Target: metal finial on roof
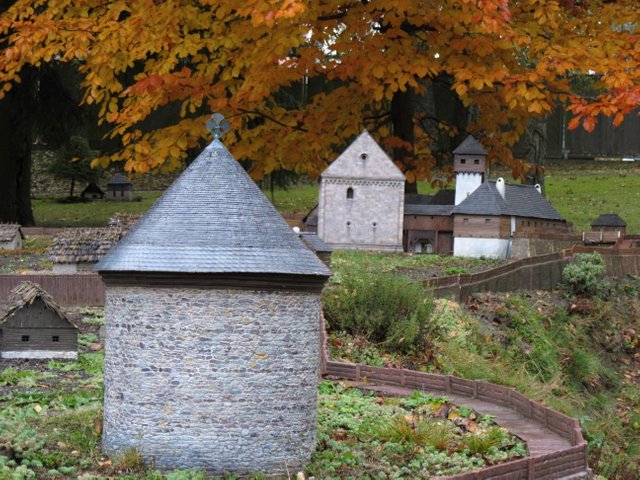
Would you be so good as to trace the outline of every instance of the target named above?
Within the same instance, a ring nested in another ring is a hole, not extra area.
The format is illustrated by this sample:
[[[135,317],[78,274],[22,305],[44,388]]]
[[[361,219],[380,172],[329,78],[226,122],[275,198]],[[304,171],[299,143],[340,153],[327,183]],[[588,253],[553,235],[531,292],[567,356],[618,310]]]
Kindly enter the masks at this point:
[[[223,115],[219,113],[214,113],[211,117],[206,123],[207,128],[212,134],[215,139],[219,139],[221,135],[230,129],[230,125]]]

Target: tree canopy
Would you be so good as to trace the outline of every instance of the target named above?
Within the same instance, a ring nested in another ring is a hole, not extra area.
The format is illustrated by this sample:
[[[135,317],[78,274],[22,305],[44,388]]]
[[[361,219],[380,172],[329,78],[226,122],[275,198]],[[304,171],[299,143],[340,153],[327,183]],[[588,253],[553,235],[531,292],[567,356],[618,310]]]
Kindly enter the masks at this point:
[[[83,75],[84,101],[101,105],[101,118],[113,125],[112,135],[122,138],[122,150],[98,162],[123,161],[125,170],[142,172],[176,168],[208,135],[204,122],[212,112],[221,111],[230,121],[233,129],[223,138],[239,160],[251,160],[254,178],[281,168],[317,175],[351,138],[367,127],[385,146],[401,153],[395,157],[410,181],[429,177],[434,163],[435,136],[460,134],[460,125],[435,117],[417,101],[440,86],[459,100],[470,112],[464,130],[477,135],[490,150],[490,159],[511,166],[515,174],[523,174],[524,165],[513,158],[510,150],[533,119],[542,118],[561,102],[575,114],[570,126],[593,129],[600,113],[613,117],[616,124],[640,104],[640,73],[639,8],[634,0],[215,0],[124,1],[64,0],[53,2],[19,0],[0,17],[5,52],[0,57],[0,91],[8,92],[25,67],[52,61],[73,62]],[[575,88],[575,78],[587,75],[595,79],[595,93],[588,97]],[[153,128],[159,116],[168,122],[162,128]]]

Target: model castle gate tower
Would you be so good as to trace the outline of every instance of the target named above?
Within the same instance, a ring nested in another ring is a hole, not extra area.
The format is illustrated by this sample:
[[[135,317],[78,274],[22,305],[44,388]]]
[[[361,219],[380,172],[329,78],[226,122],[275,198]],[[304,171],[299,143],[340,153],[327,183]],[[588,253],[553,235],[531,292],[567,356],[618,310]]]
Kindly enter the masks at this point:
[[[103,450],[112,455],[136,448],[144,459],[162,468],[202,468],[212,473],[279,472],[304,465],[315,448],[316,403],[320,337],[320,291],[331,271],[300,241],[217,137],[174,183],[119,244],[96,267],[106,284],[105,322],[106,326]]]

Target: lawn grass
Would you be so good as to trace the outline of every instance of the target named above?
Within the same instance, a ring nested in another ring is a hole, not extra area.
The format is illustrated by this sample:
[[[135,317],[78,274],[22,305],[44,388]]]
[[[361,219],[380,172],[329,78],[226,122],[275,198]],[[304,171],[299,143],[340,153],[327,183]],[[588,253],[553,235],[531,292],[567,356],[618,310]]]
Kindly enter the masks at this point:
[[[634,163],[620,162],[594,162],[571,163],[567,162],[552,164],[548,169],[545,177],[546,191],[549,199],[554,206],[566,219],[574,224],[575,231],[590,231],[590,223],[603,213],[617,213],[627,224],[627,231],[631,233],[640,233],[640,170]]]
[[[61,203],[57,201],[59,197],[41,197],[33,199],[33,208],[36,224],[45,227],[83,227],[106,226],[109,219],[117,213],[141,214],[147,211],[156,199],[160,196],[161,192],[135,192],[140,201],[123,202],[119,201],[99,200],[77,203]]]
[[[640,169],[635,162],[601,161],[558,161],[547,166],[545,180],[545,193],[552,204],[567,220],[573,223],[576,231],[590,230],[590,223],[602,213],[617,213],[628,223],[627,232],[640,234]],[[52,197],[41,197],[34,199],[33,206],[36,223],[40,226],[102,226],[116,213],[144,213],[162,192],[139,192],[140,201],[124,202],[97,201],[85,203],[60,204]],[[318,203],[318,184],[303,183],[283,189],[265,190],[265,194],[281,213],[306,213]],[[432,194],[439,190],[421,181],[418,185],[419,193]],[[507,172],[495,169],[491,178],[502,175],[512,182]]]

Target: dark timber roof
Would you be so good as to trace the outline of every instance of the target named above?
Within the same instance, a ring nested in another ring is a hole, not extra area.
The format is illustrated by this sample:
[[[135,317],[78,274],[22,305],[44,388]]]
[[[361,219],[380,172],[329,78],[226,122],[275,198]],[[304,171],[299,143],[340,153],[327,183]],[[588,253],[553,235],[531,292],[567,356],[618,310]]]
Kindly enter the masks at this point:
[[[327,277],[331,272],[302,242],[220,141],[215,139],[182,174],[133,228],[100,262],[94,269],[101,272],[154,272],[224,274],[236,273],[305,275]]]
[[[414,205],[425,205],[430,203],[434,195],[423,194],[411,193],[406,195],[405,193],[404,200],[405,205],[409,204]]]
[[[126,185],[130,185],[131,183],[127,177],[120,173],[115,173],[107,183],[107,185],[120,185],[124,184]]]
[[[409,204],[405,204],[404,209],[404,215],[414,215],[437,216],[447,216],[451,215],[454,205],[433,205]]]
[[[594,220],[591,224],[592,227],[606,226],[611,227],[626,227],[627,225],[625,221],[620,217],[616,214],[601,214],[598,218]]]
[[[562,217],[548,201],[538,192],[534,186],[513,184],[505,184],[505,200],[497,190],[495,181],[489,181],[484,183],[463,201],[453,209],[453,214],[490,215],[509,215],[563,221]]]
[[[470,134],[453,152],[454,154],[461,155],[487,155],[486,151],[478,141]]]
[[[435,194],[429,203],[430,205],[453,206],[455,203],[455,189],[441,189]]]

